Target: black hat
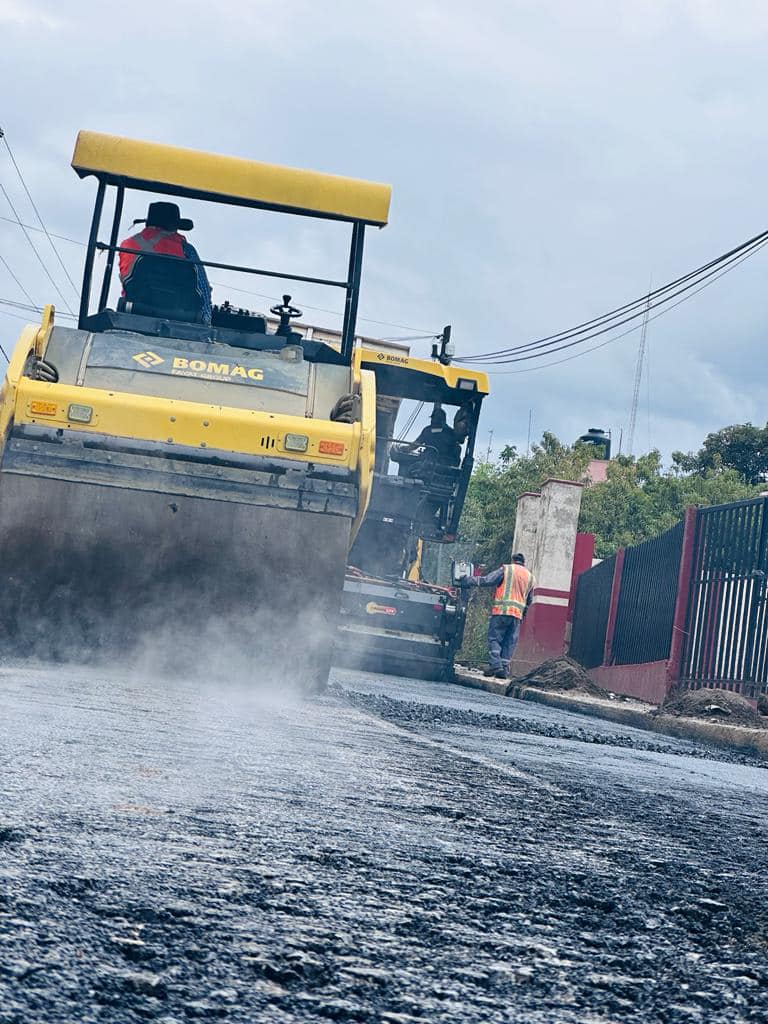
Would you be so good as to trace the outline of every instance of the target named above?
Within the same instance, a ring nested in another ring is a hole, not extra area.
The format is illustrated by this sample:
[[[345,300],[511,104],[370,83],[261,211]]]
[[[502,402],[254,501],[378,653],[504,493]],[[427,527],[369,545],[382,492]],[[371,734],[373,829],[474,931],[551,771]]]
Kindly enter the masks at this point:
[[[181,218],[178,205],[168,202],[155,202],[149,204],[146,220],[135,220],[133,224],[144,223],[150,226],[172,231],[181,230],[189,230],[193,228],[193,220]]]
[[[517,553],[512,555],[512,563],[516,564],[525,565],[525,556],[521,553]]]

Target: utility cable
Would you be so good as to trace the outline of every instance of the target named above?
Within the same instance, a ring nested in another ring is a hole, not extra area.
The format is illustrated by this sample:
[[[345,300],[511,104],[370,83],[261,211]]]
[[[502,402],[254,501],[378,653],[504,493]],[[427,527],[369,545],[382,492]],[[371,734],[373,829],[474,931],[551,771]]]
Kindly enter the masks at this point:
[[[358,321],[404,330],[422,332],[407,340],[430,340],[440,336],[440,332],[429,333],[425,330],[411,326],[375,319],[363,316],[358,316]],[[216,281],[211,281],[211,285],[228,291],[240,293],[274,302],[282,301],[282,296],[270,295]],[[0,220],[20,226],[28,230],[43,233],[42,229],[25,223],[20,225],[18,218],[12,218],[0,215]],[[326,313],[342,319],[344,314],[339,311],[302,303],[303,308]],[[80,240],[67,236],[50,232],[50,237],[68,242],[86,249],[87,244]],[[391,338],[377,340],[404,340]]]
[[[376,341],[383,342],[404,342],[409,341],[436,340],[441,338],[442,334],[422,334],[424,335],[400,336],[390,337],[375,339]]]
[[[626,317],[617,320],[592,332],[557,345],[550,343],[545,347],[542,342],[536,342],[506,350],[503,358],[463,357],[455,361],[471,363],[478,362],[482,365],[498,365],[530,360],[557,353],[601,336],[645,315],[646,310],[642,308]],[[759,242],[750,241],[748,249],[740,246],[736,256],[723,257],[709,264],[710,269],[705,273],[696,272],[685,276],[685,279],[692,278],[683,287],[664,295],[655,302],[651,302],[649,307],[652,311],[670,302],[675,298],[693,289],[696,294],[702,282],[711,283],[710,278],[716,280],[721,274],[755,253],[768,241],[768,231],[759,237]],[[541,348],[542,351],[530,353],[531,348]],[[641,301],[648,306],[648,295]],[[670,286],[652,293],[657,295]],[[678,303],[674,303],[668,308],[673,308]],[[521,351],[529,354],[520,355]]]
[[[527,344],[515,346],[495,352],[482,354],[474,358],[483,359],[510,352],[520,351],[540,346],[549,341],[559,341],[584,333],[591,328],[616,318],[629,309],[641,307],[640,316],[648,301],[647,294],[607,313],[578,325],[574,328],[568,329]],[[697,277],[714,266],[729,260],[743,251],[754,246],[756,247],[768,236],[768,232],[763,232],[728,252],[712,260],[698,268],[651,292],[651,299],[661,295],[692,278]]]
[[[29,323],[29,317],[20,314],[11,312],[4,309],[0,309],[0,315],[9,317]]]
[[[410,415],[403,428],[400,432],[401,436],[400,438],[395,439],[397,443],[402,443],[407,442],[409,433],[421,413],[425,403],[422,401],[415,406]]]
[[[491,369],[487,371],[490,375],[497,376],[514,375],[533,372],[549,367],[560,365],[592,352],[596,351],[637,331],[643,325],[637,324],[632,327],[591,347],[554,361],[516,370],[495,370]],[[701,285],[695,290],[685,295],[672,305],[649,317],[649,322],[657,319],[691,298],[748,259],[752,251],[739,260],[722,269],[716,277]],[[768,243],[768,238],[758,247],[761,248]]]
[[[573,328],[549,335],[532,342],[471,356],[458,357],[455,362],[486,362],[491,363],[508,361],[503,357],[513,356],[521,352],[543,349],[538,355],[547,355],[567,347],[564,343],[572,339],[586,341],[643,315],[649,298],[647,294],[606,313],[580,324]],[[651,308],[658,306],[694,287],[701,281],[718,272],[724,266],[756,251],[768,238],[768,231],[764,231],[747,241],[701,266],[651,292]],[[620,319],[626,313],[631,314]]]
[[[0,343],[0,352],[5,358],[7,363],[11,363],[9,357],[4,347]],[[0,309],[0,313],[4,313],[4,315],[9,316],[15,316],[15,314],[6,313]]]
[[[357,316],[359,321],[392,327],[397,329],[421,332],[413,340],[429,339],[439,336],[440,332],[429,333],[422,329],[400,324],[378,320],[362,316]],[[231,285],[216,281],[211,281],[211,285],[220,288],[275,302],[282,300],[282,296],[278,297]],[[302,308],[325,313],[341,318],[345,315],[338,311],[316,306],[302,302]],[[396,340],[394,339],[378,339],[382,340]]]
[[[87,244],[83,241],[52,232],[50,232],[51,237],[68,242],[83,248],[87,248]],[[0,221],[4,221],[18,226],[18,220],[0,214]],[[40,233],[44,233],[42,229],[38,227],[24,223],[22,226],[28,230]]]
[[[24,226],[11,199],[2,183],[0,183],[0,188],[14,215],[18,224],[25,236],[44,272],[60,297],[71,314],[73,311],[69,303],[54,279],[47,267],[27,230]]]
[[[34,301],[5,258],[0,253],[0,261],[5,267],[10,275],[24,295],[28,300],[30,304],[34,305]]]
[[[23,310],[38,313],[43,313],[43,307],[37,305],[33,303],[29,304],[23,303],[8,299],[0,298],[0,305],[9,306],[14,309]],[[57,316],[61,316],[70,319],[76,319],[76,314],[57,311]]]
[[[79,291],[77,286],[71,276],[48,230],[36,205],[12,150],[6,134],[0,126],[0,137],[5,145],[10,158],[40,225],[66,277],[73,289],[79,299]]]

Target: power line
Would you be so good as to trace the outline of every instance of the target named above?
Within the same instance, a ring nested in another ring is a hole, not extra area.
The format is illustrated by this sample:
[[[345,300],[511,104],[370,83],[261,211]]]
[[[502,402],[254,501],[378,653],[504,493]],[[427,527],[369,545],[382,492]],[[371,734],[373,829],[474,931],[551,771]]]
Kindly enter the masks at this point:
[[[0,308],[0,315],[2,315],[20,320],[21,320],[27,323],[29,322],[29,318],[20,314],[11,312]]]
[[[524,344],[477,355],[457,358],[456,362],[497,364],[522,361],[553,354],[600,336],[644,315],[644,308],[650,297],[646,295],[598,317],[567,330]],[[737,263],[758,250],[768,239],[768,231],[764,231],[726,253],[650,293],[651,310],[665,304],[711,277],[716,278],[724,268]]]
[[[6,259],[0,253],[0,261],[6,268],[8,272],[19,288],[31,304],[34,305],[34,300],[16,275]]]
[[[33,302],[29,304],[7,299],[0,298],[0,304],[12,306],[14,308],[22,309],[36,312],[41,311],[41,307],[39,307]]]
[[[399,443],[406,442],[410,431],[418,418],[425,404],[424,401],[419,401],[411,412],[406,422],[403,427],[399,432],[401,436],[395,440]]]
[[[411,340],[417,340],[430,339],[439,336],[440,332],[427,332],[426,330],[405,325],[373,319],[368,317],[358,316],[358,320],[383,326],[387,326],[402,330],[421,332]],[[281,301],[282,297],[273,296],[215,281],[211,281],[212,285],[223,289],[273,301]],[[326,313],[342,319],[344,314],[338,311],[316,306],[302,302],[303,308]],[[400,339],[379,339],[383,340],[402,340]]]
[[[9,357],[4,347],[0,343],[0,352],[5,358],[7,363],[11,363]],[[10,316],[14,316],[14,314],[5,313],[5,311],[0,310],[0,313],[4,313],[4,315]]]
[[[33,303],[28,304],[6,299],[0,298],[0,305],[7,305],[14,309],[25,310],[31,312],[42,313],[44,308]],[[76,319],[75,314],[58,311],[56,315],[71,319]]]
[[[584,340],[605,332],[595,331],[588,334],[592,329],[615,320],[630,310],[635,310],[634,315],[618,323],[624,323],[631,319],[642,315],[648,296],[643,296],[597,317],[571,328],[528,343],[472,357],[466,357],[467,361],[485,360],[496,361],[493,357],[541,348],[551,348],[568,339],[587,334]],[[662,298],[665,294],[678,286],[691,280],[709,276],[706,272],[716,273],[719,265],[739,257],[746,249],[757,250],[768,237],[768,232],[764,231],[741,245],[655,290],[651,294],[651,299],[660,299],[654,305],[673,297]],[[695,280],[689,287],[696,284]]]
[[[61,240],[66,241],[83,248],[87,248],[87,244],[83,241],[59,234],[51,232],[51,237]],[[16,219],[0,215],[0,220],[18,226],[19,223]],[[24,223],[22,226],[28,230],[34,231],[40,233],[44,233],[41,228]]]
[[[15,216],[17,222],[34,253],[44,272],[69,311],[73,312],[69,303],[49,271],[27,230],[24,226],[11,199],[2,183],[0,183],[0,188]]]
[[[569,349],[607,333],[625,324],[644,316],[645,310],[641,309],[622,319],[616,320],[592,332],[559,345],[551,343],[545,347],[538,344],[526,345],[510,350],[508,355],[502,359],[481,359],[480,363],[495,364],[514,363],[538,358]],[[686,285],[660,298],[655,302],[651,302],[651,309],[655,309],[690,290],[709,278],[718,276],[724,267],[742,260],[732,257],[705,273],[686,276],[692,278]],[[760,248],[766,239],[751,247],[742,258],[751,255]],[[530,348],[546,348],[542,351],[523,355],[515,354]],[[475,362],[475,358],[469,357],[462,361]],[[576,334],[584,333],[580,331]]]
[[[401,336],[381,338],[375,340],[382,342],[403,342],[410,341],[433,340],[441,338],[441,334],[427,334],[423,335]]]
[[[19,166],[16,160],[6,134],[0,126],[0,138],[4,143],[10,158],[40,225],[66,277],[73,289],[79,299],[79,291],[77,286],[73,280],[48,230],[36,205]]]
[[[518,370],[494,370],[490,368],[487,372],[491,375],[496,376],[515,375],[533,372],[546,368],[563,364],[587,354],[598,350],[633,333],[640,328],[638,324],[593,346],[557,360]],[[750,252],[720,271],[717,276],[701,285],[693,291],[685,295],[672,305],[649,317],[649,322],[654,320],[667,313],[711,285],[717,280],[734,269],[754,253]],[[757,248],[761,248],[768,243],[767,239]]]
[[[363,316],[358,316],[358,320],[383,326],[392,327],[396,329],[423,332],[408,340],[424,340],[438,337],[440,332],[428,332],[424,329],[392,322],[375,319]],[[212,281],[210,285],[274,302],[281,301],[282,296],[278,296],[261,293],[217,281]],[[309,304],[301,303],[304,308],[332,315],[343,319],[343,312]],[[85,248],[87,244],[80,240],[51,232],[51,237]],[[0,215],[0,220],[19,226],[19,220]],[[41,228],[25,223],[21,225],[28,230],[43,233]],[[401,340],[399,339],[379,339],[383,340]]]
[[[412,338],[404,340],[428,340],[439,337],[440,332],[430,332],[420,328],[358,315],[358,321],[404,330],[420,332]],[[233,292],[244,294],[274,302],[281,301],[282,296],[277,296],[238,287],[218,281],[211,281],[211,285]],[[343,312],[313,305],[306,303],[302,303],[303,308],[328,314],[343,319]],[[0,215],[0,220],[22,227],[28,230],[43,233],[42,229],[22,222],[16,219]],[[87,247],[86,242],[67,236],[50,232],[50,237],[65,241],[83,248]],[[382,340],[402,340],[404,339],[378,339]]]

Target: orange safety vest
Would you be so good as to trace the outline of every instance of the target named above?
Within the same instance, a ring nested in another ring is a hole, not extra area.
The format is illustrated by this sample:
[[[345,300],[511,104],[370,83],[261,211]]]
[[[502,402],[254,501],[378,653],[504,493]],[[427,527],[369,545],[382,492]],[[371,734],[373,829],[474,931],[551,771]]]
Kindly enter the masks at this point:
[[[185,254],[183,246],[184,237],[176,232],[151,226],[145,228],[137,234],[121,242],[121,248],[136,249],[136,255],[125,253],[119,253],[119,267],[120,277],[123,284],[130,276],[137,258],[143,252],[151,252],[185,258]]]
[[[509,615],[521,619],[526,609],[528,596],[533,586],[533,574],[522,565],[514,564],[503,565],[504,576],[496,590],[492,610],[492,615]]]

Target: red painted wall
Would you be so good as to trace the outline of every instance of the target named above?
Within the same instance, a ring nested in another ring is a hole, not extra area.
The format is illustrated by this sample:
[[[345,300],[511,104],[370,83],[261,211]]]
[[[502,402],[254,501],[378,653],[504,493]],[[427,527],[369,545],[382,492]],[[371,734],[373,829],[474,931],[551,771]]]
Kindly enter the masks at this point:
[[[603,666],[589,670],[589,674],[599,686],[611,692],[618,693],[654,704],[660,704],[668,693],[667,660],[643,664]]]

